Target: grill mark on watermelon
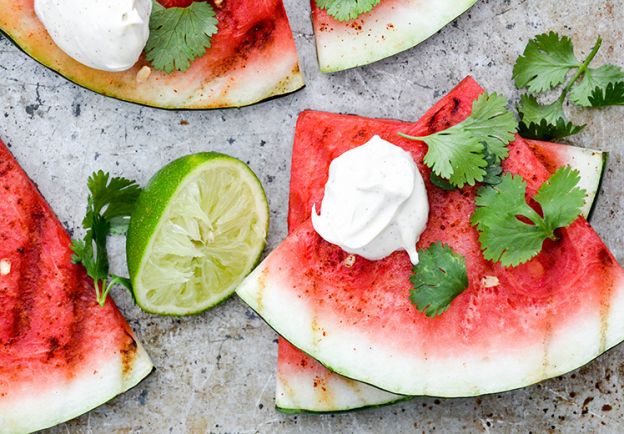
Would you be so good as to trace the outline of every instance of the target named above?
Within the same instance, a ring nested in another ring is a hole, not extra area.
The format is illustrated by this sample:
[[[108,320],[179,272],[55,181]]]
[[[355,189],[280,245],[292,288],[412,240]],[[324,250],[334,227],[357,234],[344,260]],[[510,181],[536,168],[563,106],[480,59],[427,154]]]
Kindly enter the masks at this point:
[[[72,315],[71,322],[69,326],[69,339],[60,350],[58,356],[69,368],[79,364],[82,360],[82,351],[83,345],[84,327],[87,320],[86,314],[91,303],[83,294],[87,291],[78,289],[81,287],[90,286],[86,283],[85,276],[78,266],[73,266],[65,284],[65,293],[72,305]],[[83,282],[82,285],[75,286],[66,284],[68,280],[73,281]]]
[[[452,120],[455,116],[456,118],[461,106],[462,101],[458,97],[454,97],[432,114],[427,123],[427,133],[432,134],[447,129],[453,124]],[[447,114],[441,119],[440,121],[441,114]]]
[[[310,138],[299,138],[299,143],[295,144],[300,147],[303,146],[312,152],[312,158],[323,153],[316,150],[314,144],[316,140],[321,134],[314,132],[325,127],[329,129],[327,121],[331,122],[329,125],[340,125],[337,127],[331,127],[326,139],[329,140],[337,136],[340,127],[343,127],[342,133],[354,138],[353,134],[357,135],[361,128],[351,129],[348,118],[341,116],[335,116],[331,119],[326,119],[327,115],[320,114],[316,115],[310,113],[305,116],[308,122],[313,122],[316,128],[312,129]],[[520,140],[509,149],[515,157],[511,159],[506,165],[506,169],[514,173],[520,173],[526,176],[529,180],[529,194],[532,194],[541,183],[542,180],[548,175],[548,171],[542,166],[540,169],[535,162],[533,169],[527,172],[525,162],[533,162],[536,160],[534,156],[523,141]],[[454,122],[458,121],[467,114],[467,104],[459,105],[453,100],[447,100],[446,104],[436,108],[432,115],[426,120],[427,124],[435,128],[435,124],[441,124],[443,120],[442,116],[445,113],[455,112]],[[475,194],[471,191],[467,191],[457,195],[452,195],[444,193],[441,195],[447,198],[443,200],[449,208],[459,211],[463,208],[467,213],[468,211],[464,202]],[[541,299],[545,301],[543,297],[552,299],[554,287],[551,283],[542,287],[542,291],[535,287],[532,289],[538,289],[537,293],[530,294],[526,294],[518,300],[521,306],[523,299],[530,303],[530,299],[535,297],[535,301]],[[533,332],[541,335],[540,338],[544,341],[544,345],[548,345],[548,343],[551,338],[553,325],[538,319],[536,322],[534,318],[532,321],[537,327]],[[462,236],[471,235],[470,238],[474,238],[474,230],[469,227],[465,228],[463,224],[457,226],[459,222],[452,220],[448,222],[444,222],[446,228],[451,227],[456,227],[455,231],[462,231],[462,234],[458,234],[457,242],[459,247],[466,244],[462,241]],[[323,178],[318,176],[313,180],[313,184],[307,183],[309,190],[303,189],[304,193],[308,191],[312,192],[312,200],[317,201],[316,187],[317,179]],[[375,126],[380,132],[387,128],[385,121],[379,121],[371,126]],[[550,267],[547,262],[539,263],[541,261],[536,261],[533,265],[541,267],[543,275],[543,270]],[[345,297],[344,304],[340,307],[334,306],[341,311],[348,303],[348,293],[342,293]],[[506,294],[496,288],[489,291],[495,293],[497,298]],[[295,179],[299,180],[301,176],[307,174],[307,170],[301,170],[301,173],[295,174]],[[290,223],[294,224],[298,223],[296,216],[292,216],[296,218],[291,219]],[[348,278],[346,273],[340,272],[341,278]],[[305,203],[304,196],[299,198],[299,202]],[[327,302],[334,303],[333,296],[332,300],[326,299]],[[300,129],[305,128],[302,123],[298,133],[300,135]],[[506,303],[511,298],[505,297],[504,299]],[[464,233],[464,228],[466,231],[470,230],[470,233]],[[475,295],[479,295],[479,291],[475,291]],[[431,117],[436,118],[431,123]],[[316,300],[322,297],[312,297]],[[311,119],[316,118],[316,123]],[[415,141],[410,146],[415,146]],[[436,199],[442,199],[438,195]],[[523,318],[517,318],[519,322]],[[365,316],[369,315],[364,311]],[[324,159],[319,159],[323,163]],[[542,260],[547,259],[543,256]],[[328,144],[330,148],[333,145]],[[308,215],[302,215],[304,218]]]
[[[332,124],[340,124],[342,116],[310,112],[301,114],[298,122],[295,146],[303,149],[295,149],[293,156],[293,171],[295,168],[291,189],[291,205],[289,213],[289,230],[291,231],[308,217],[308,212],[301,213],[300,209],[307,209],[312,199],[316,198],[315,185],[320,177],[315,173],[310,174],[309,163],[302,160],[301,155],[309,155],[310,161],[315,162],[318,172],[323,170],[318,164],[322,166],[326,158],[320,157],[323,153],[319,149],[326,151],[334,146],[323,138],[321,147],[317,143],[318,129],[324,124],[323,120],[328,117]],[[609,277],[601,282],[599,290],[601,306],[608,309],[601,309],[603,343],[606,339],[605,334],[609,302],[619,277],[617,263],[605,247],[597,253],[598,260],[608,272],[609,276],[603,273],[603,277]],[[300,352],[280,338],[279,364],[281,369],[288,363],[289,359],[297,356],[301,357],[300,370],[304,371],[308,365],[305,361],[308,356]],[[427,124],[435,125],[431,118],[439,116],[450,103],[448,97],[445,105],[438,103],[423,119]],[[542,342],[543,347],[547,349],[552,338],[553,322],[547,322],[542,325],[545,332]],[[551,173],[554,169],[547,155],[535,155]],[[514,309],[516,304],[524,304],[524,297],[516,300],[506,296],[506,303]],[[471,83],[464,80],[459,87],[474,86],[475,98],[480,92],[480,88],[470,79]],[[534,173],[530,176],[529,191],[534,191],[535,184],[539,185],[540,180]],[[487,262],[483,271],[484,275],[496,276],[492,263]],[[520,147],[516,147],[514,154],[517,158],[519,164],[524,160]],[[318,369],[325,369],[318,362],[308,359]],[[548,365],[545,355],[542,365],[545,369]],[[575,225],[583,224],[589,226],[581,218]],[[304,129],[310,139],[302,139]],[[317,118],[317,122],[303,121],[309,118],[313,119]],[[379,129],[383,129],[383,121],[378,121]],[[442,223],[439,230],[444,231],[447,227]],[[508,164],[506,168],[510,169],[514,172],[513,165]],[[498,293],[497,287],[491,291]],[[310,123],[316,127],[310,129]],[[292,201],[295,194],[297,201]],[[368,121],[362,117],[362,122]],[[541,274],[545,273],[541,264],[542,270]],[[451,227],[456,224],[452,222]]]
[[[263,18],[257,21],[246,30],[244,37],[237,47],[232,50],[232,56],[226,57],[214,66],[214,72],[211,77],[206,78],[205,81],[209,81],[217,77],[224,75],[232,70],[239,64],[246,64],[249,58],[250,53],[256,55],[270,46],[274,39],[278,20],[286,18],[285,11],[281,2],[277,2],[272,14],[267,18]],[[291,73],[295,74],[299,72],[299,68],[297,64]],[[226,15],[223,19],[229,18]]]
[[[28,331],[30,324],[30,320],[29,316],[34,306],[36,294],[39,287],[39,283],[41,276],[41,267],[40,269],[43,229],[45,222],[45,216],[44,211],[38,203],[33,203],[27,226],[27,230],[30,236],[27,245],[21,247],[20,253],[21,257],[18,273],[19,273],[18,287],[20,288],[19,295],[13,308],[14,313],[12,326],[10,332],[8,343],[11,344],[22,338]]]
[[[461,101],[459,98],[455,97],[452,98],[453,104],[453,106],[450,112],[452,114],[450,115],[455,115],[458,111],[460,107]]]
[[[49,337],[47,340],[48,344],[47,359],[48,363],[55,355],[55,353],[60,347],[60,343],[58,338],[56,337]]]
[[[134,360],[135,360],[137,354],[138,346],[136,341],[132,335],[126,330],[125,333],[129,340],[128,341],[124,348],[120,350],[122,361],[122,375],[125,377],[129,375],[132,369]]]
[[[601,286],[600,297],[600,352],[604,352],[607,347],[607,341],[608,319],[610,311],[610,300],[612,299],[615,286],[614,265],[617,264],[612,255],[606,248],[602,247],[598,254],[598,258],[603,269],[603,273],[605,277],[604,281],[604,285]]]
[[[14,169],[12,162],[9,160],[5,161],[0,161],[0,178],[4,178],[5,175],[10,171]],[[5,190],[9,190],[10,189],[10,185],[6,185],[4,186]]]
[[[23,425],[15,419],[34,405],[44,404],[40,395],[55,391],[61,410],[53,420],[61,421],[78,411],[88,411],[95,403],[76,401],[76,394],[66,397],[65,390],[88,393],[99,404],[124,391],[146,375],[151,363],[139,344],[134,340],[130,329],[110,298],[103,308],[95,300],[93,287],[83,267],[71,263],[70,238],[48,204],[6,147],[0,142],[0,188],[5,198],[0,203],[0,258],[8,258],[13,265],[10,274],[0,277],[0,408],[10,409],[4,415],[10,426],[27,427],[20,430],[31,432],[45,427],[34,418]],[[81,384],[94,381],[97,389],[85,391]],[[123,371],[123,377],[118,373],[102,371],[107,365]],[[17,414],[12,414],[11,408],[17,408]]]
[[[258,310],[261,312],[264,310],[264,301],[263,303],[264,296],[264,292],[266,287],[267,271],[263,270],[260,275],[259,280],[258,300],[257,301]]]

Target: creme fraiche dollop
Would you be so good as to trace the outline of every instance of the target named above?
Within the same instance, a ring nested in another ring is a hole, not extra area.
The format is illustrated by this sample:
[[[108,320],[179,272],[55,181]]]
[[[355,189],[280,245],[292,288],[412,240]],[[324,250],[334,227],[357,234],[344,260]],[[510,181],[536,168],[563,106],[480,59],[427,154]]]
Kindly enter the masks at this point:
[[[365,144],[348,151],[333,160],[330,166],[320,215],[313,206],[312,221],[314,228],[323,239],[342,248],[346,252],[359,255],[370,260],[382,259],[399,250],[406,250],[413,265],[418,263],[416,244],[428,221],[429,205],[424,181],[410,154],[394,144],[375,136]]]
[[[78,62],[95,69],[116,72],[130,69],[137,61],[146,45],[149,35],[149,19],[152,8],[152,0],[35,0],[34,5],[36,14],[56,44],[67,54]]]

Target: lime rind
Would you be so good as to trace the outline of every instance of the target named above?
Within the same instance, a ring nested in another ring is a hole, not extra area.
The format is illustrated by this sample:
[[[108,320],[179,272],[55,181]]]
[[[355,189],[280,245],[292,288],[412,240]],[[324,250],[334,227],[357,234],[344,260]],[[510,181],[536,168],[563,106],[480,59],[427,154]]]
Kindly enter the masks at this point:
[[[257,263],[265,246],[268,229],[269,213],[265,193],[255,174],[242,161],[220,154],[201,154],[207,158],[197,160],[197,155],[186,157],[195,159],[191,165],[173,162],[189,173],[184,177],[172,177],[172,181],[179,184],[175,190],[169,189],[170,198],[159,212],[154,212],[150,203],[142,203],[149,220],[159,219],[146,241],[144,231],[138,239],[144,246],[141,259],[131,272],[135,297],[141,308],[149,312],[168,315],[186,315],[199,313],[217,304],[232,295],[238,285]],[[146,190],[168,183],[161,179],[150,183]],[[176,172],[164,168],[155,178],[162,174],[165,178]],[[136,242],[130,231],[128,243]],[[141,214],[141,200],[135,214]],[[146,217],[140,216],[136,221],[145,221]]]

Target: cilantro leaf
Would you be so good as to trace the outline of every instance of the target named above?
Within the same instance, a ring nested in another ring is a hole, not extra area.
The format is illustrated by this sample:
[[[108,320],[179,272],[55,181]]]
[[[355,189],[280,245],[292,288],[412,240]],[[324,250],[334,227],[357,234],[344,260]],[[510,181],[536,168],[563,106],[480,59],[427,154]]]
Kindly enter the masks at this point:
[[[485,174],[482,182],[485,184],[496,185],[500,183],[502,179],[502,166],[500,161],[498,161],[497,157],[489,151],[489,148],[486,148],[485,153],[485,159],[488,164],[486,168],[486,174]]]
[[[555,229],[568,226],[579,216],[585,201],[586,192],[578,186],[581,174],[567,166],[557,170],[540,188],[533,199],[541,206],[543,217],[526,202],[526,183],[520,176],[504,175],[501,183],[494,187],[483,187],[479,190],[476,200],[477,207],[471,218],[471,222],[479,232],[479,239],[485,259],[501,263],[504,267],[516,266],[530,260],[541,251],[545,239],[556,239]]]
[[[452,191],[457,189],[457,187],[451,184],[448,180],[441,177],[433,172],[431,172],[430,175],[430,180],[432,184],[441,189],[447,191]]]
[[[499,162],[508,157],[507,145],[514,140],[517,124],[513,113],[507,109],[508,102],[506,98],[495,93],[489,94],[484,92],[474,101],[471,115],[461,124],[473,136],[479,139],[486,147],[489,153],[494,155]]]
[[[426,249],[419,251],[420,262],[413,269],[413,273],[410,279],[414,287],[410,292],[410,300],[419,311],[431,318],[442,314],[448,309],[452,301],[469,286],[465,258],[452,250],[449,246],[437,242],[432,244]]]
[[[564,138],[578,133],[584,129],[586,125],[576,125],[560,117],[556,122],[552,124],[543,119],[539,123],[531,122],[528,124],[523,121],[520,122],[519,127],[519,133],[523,138],[549,141]]]
[[[613,85],[624,81],[624,71],[620,67],[613,65],[604,65],[596,69],[588,68],[584,73],[582,81],[571,90],[570,95],[570,99],[576,104],[585,107],[591,107],[592,105],[590,98],[596,89],[606,89],[609,85]]]
[[[523,54],[517,60],[513,70],[513,76],[517,89],[527,87],[530,93],[540,93],[552,89],[565,81],[567,75],[570,70],[581,66],[574,54],[572,40],[566,36],[560,37],[555,31],[538,35],[528,43]]]
[[[175,71],[186,71],[194,60],[204,55],[207,49],[211,47],[211,38],[217,31],[217,20],[215,12],[211,4],[207,2],[194,2],[185,8],[179,7],[165,8],[159,5],[154,5],[149,24],[150,34],[145,48],[147,61],[156,69],[169,73]]]
[[[429,146],[428,151],[424,158],[424,162],[435,173],[441,177],[448,179],[451,184],[460,187],[466,184],[473,185],[483,179],[487,163],[484,158],[484,145],[479,140],[460,128],[453,127],[422,139]]]
[[[424,137],[410,136],[402,133],[398,134],[407,139],[424,141],[428,146],[428,151],[424,158],[424,163],[430,168],[437,177],[447,179],[451,185],[460,188],[467,184],[473,185],[484,180],[489,164],[486,158],[486,154],[492,154],[497,164],[508,156],[507,144],[513,140],[517,124],[512,112],[506,108],[507,103],[506,99],[496,94],[483,93],[478,99],[474,101],[472,113],[466,120],[447,129]]]
[[[624,80],[616,83],[610,83],[604,88],[597,87],[588,98],[591,107],[603,107],[617,105],[624,105]]]
[[[587,195],[586,191],[577,186],[581,180],[579,171],[571,168],[570,166],[565,166],[556,171],[540,188],[534,197],[535,201],[540,204],[544,217],[544,223],[546,228],[549,232],[554,234],[554,230],[561,227],[566,227],[573,223],[579,216]]]
[[[535,97],[530,95],[522,95],[518,106],[518,110],[521,121],[519,127],[519,132],[522,137],[533,139],[550,140],[566,137],[580,132],[585,126],[578,126],[567,121],[563,108],[563,102],[561,98],[557,99],[553,103],[544,105],[538,103]]]
[[[484,152],[484,158],[487,164],[482,182],[485,184],[494,185],[501,183],[502,169],[501,162],[497,160],[496,156],[488,151],[487,146]],[[452,191],[457,189],[458,187],[453,185],[448,180],[441,177],[432,172],[430,175],[430,180],[432,184],[441,189],[447,191]]]
[[[93,202],[93,210],[96,214],[105,209],[104,213],[104,217],[109,223],[112,219],[129,215],[132,211],[137,198],[141,192],[140,186],[134,181],[121,177],[115,177],[111,179],[109,174],[101,170],[92,174],[89,178],[87,183],[90,193],[90,197]]]
[[[141,189],[136,183],[125,178],[117,177],[111,178],[109,174],[100,170],[89,177],[87,185],[90,193],[87,200],[87,210],[82,225],[86,232],[83,240],[72,240],[72,262],[81,263],[85,268],[89,277],[93,279],[97,300],[100,305],[104,305],[107,295],[113,285],[119,283],[126,285],[127,281],[118,276],[109,276],[109,265],[107,249],[107,237],[113,233],[122,233],[127,227],[128,222]]]
[[[370,12],[375,6],[379,4],[381,0],[315,0],[317,6],[322,9],[326,10],[329,15],[339,21],[348,21],[356,19],[362,14]]]
[[[544,105],[540,104],[534,96],[524,94],[521,97],[518,106],[518,111],[522,121],[527,124],[540,122],[542,119],[547,121],[550,124],[555,124],[558,119],[565,119],[565,114],[563,110],[563,103],[561,99],[558,99],[552,103]]]

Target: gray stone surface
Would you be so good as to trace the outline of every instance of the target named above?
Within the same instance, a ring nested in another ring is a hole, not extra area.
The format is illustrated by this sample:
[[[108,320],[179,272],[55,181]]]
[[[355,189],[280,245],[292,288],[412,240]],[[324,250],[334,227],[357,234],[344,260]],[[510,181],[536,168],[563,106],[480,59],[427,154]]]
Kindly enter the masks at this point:
[[[244,109],[195,112],[169,112],[124,103],[81,89],[35,63],[5,39],[0,39],[0,137],[12,145],[12,150],[70,231],[79,227],[86,199],[85,179],[94,170],[100,168],[145,182],[160,166],[180,155],[203,150],[219,150],[242,158],[261,176],[270,200],[272,221],[269,248],[273,248],[285,236],[290,155],[296,116],[302,109],[311,108],[409,120],[418,118],[431,104],[467,74],[472,74],[487,88],[516,98],[511,81],[512,63],[531,35],[552,29],[572,35],[578,49],[587,52],[599,33],[606,41],[598,59],[624,64],[624,0],[580,0],[572,3],[550,0],[482,0],[469,12],[427,42],[408,52],[370,66],[332,75],[318,73],[307,0],[286,0],[308,86],[298,93]],[[89,413],[51,431],[56,432],[134,433],[189,432],[243,433],[304,432],[316,433],[447,432],[623,432],[624,348],[616,348],[577,372],[525,389],[473,399],[440,400],[419,398],[390,407],[347,414],[289,416],[276,412],[273,406],[276,335],[236,298],[198,317],[179,319],[148,316],[134,306],[128,294],[118,289],[113,295],[154,360],[157,371],[132,391]],[[622,145],[624,107],[578,113],[573,118],[588,125],[586,131],[573,139],[574,144],[611,151],[609,166],[593,223],[621,262],[624,258],[623,234],[624,212]],[[114,269],[125,273],[122,243],[114,242]]]

